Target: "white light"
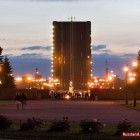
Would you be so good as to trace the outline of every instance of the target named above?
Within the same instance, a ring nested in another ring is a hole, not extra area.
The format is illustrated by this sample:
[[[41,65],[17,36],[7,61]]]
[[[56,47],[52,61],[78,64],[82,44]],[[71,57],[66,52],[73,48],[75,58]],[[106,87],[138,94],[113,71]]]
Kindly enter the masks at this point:
[[[70,96],[68,95],[65,96],[66,99],[70,99]]]
[[[22,78],[20,77],[15,78],[16,81],[22,81]]]
[[[130,77],[129,79],[130,81],[134,81],[136,79],[134,77]]]
[[[112,80],[112,76],[110,76],[108,78],[110,82]]]
[[[137,62],[133,62],[133,67],[137,67]]]
[[[125,67],[124,70],[126,73],[128,71],[128,67]]]
[[[26,78],[30,81],[31,79],[31,77]]]

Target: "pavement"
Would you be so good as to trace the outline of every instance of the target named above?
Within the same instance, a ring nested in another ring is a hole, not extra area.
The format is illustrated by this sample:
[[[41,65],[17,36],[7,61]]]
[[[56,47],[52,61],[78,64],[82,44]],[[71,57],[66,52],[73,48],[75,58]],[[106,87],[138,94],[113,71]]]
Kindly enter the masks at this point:
[[[4,102],[13,102],[13,105],[4,106],[0,106],[0,114],[2,114],[8,117],[9,119],[14,120],[25,120],[29,118],[34,117],[39,118],[45,121],[51,121],[55,119],[60,120],[61,120],[63,116],[69,117],[69,121],[74,122],[80,122],[81,120],[88,119],[96,119],[103,123],[111,123],[116,124],[126,119],[134,124],[140,124],[140,112],[135,110],[130,109],[120,105],[120,102],[116,101],[73,101],[67,100],[63,101],[51,100],[38,100],[36,101],[27,101],[27,102],[26,106],[22,109],[17,110],[14,101],[1,101]]]

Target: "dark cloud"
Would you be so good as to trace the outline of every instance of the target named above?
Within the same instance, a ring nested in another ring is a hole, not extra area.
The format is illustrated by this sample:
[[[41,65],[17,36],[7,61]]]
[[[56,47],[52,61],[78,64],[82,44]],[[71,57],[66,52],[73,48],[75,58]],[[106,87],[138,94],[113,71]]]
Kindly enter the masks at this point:
[[[15,56],[17,57],[11,56],[9,56],[10,61],[13,68],[14,75],[24,75],[28,73],[30,73],[34,74],[35,68],[38,68],[42,76],[47,77],[51,76],[51,59],[49,58],[41,58],[40,55],[42,55],[37,53],[33,53],[31,54],[23,54],[20,56]],[[93,72],[93,76],[105,76],[106,64],[106,60],[108,61],[108,65],[109,71],[113,70],[115,72],[113,73],[117,75],[122,79],[123,79],[125,75],[124,76],[123,67],[128,63],[130,68],[132,60],[135,60],[137,56],[137,54],[125,54],[120,56],[106,53],[101,53],[103,54],[93,54],[92,57],[93,64],[92,65]]]
[[[92,47],[92,51],[100,52],[104,53],[108,53],[112,51],[106,48],[108,47],[105,45],[93,45]]]
[[[27,54],[23,54],[19,56],[14,57],[14,58],[21,59],[28,59],[32,58],[37,59],[41,57],[41,54],[39,53],[25,53]]]
[[[32,47],[27,47],[20,49],[23,50],[51,50],[51,46],[44,46],[46,47],[42,46],[30,46]]]
[[[95,44],[92,48],[94,48],[91,50],[96,51],[97,51],[101,49],[105,49],[106,47],[106,45],[96,45],[95,47]]]

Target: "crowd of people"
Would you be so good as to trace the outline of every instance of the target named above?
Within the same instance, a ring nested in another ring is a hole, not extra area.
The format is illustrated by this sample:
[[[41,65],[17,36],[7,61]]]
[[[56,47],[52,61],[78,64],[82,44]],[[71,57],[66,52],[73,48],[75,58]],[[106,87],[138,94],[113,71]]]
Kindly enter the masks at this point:
[[[26,95],[23,91],[22,93],[17,93],[15,97],[15,103],[18,111],[21,107],[21,109],[24,109],[26,104],[26,99],[27,101]]]
[[[68,94],[70,98],[73,99],[89,99],[90,97],[90,93],[86,91],[75,91],[72,93],[68,91],[55,91],[51,90],[49,94],[51,98],[56,99],[65,99],[63,98],[67,97]]]

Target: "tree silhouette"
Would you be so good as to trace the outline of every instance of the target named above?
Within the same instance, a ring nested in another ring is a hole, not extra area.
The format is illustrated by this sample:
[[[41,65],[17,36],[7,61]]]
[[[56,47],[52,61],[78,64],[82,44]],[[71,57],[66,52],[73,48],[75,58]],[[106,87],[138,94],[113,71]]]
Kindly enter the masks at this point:
[[[2,50],[4,50],[0,47],[0,89],[2,87],[3,79],[3,56],[1,54],[2,54]]]
[[[14,75],[13,77],[11,65],[9,60],[6,55],[3,62],[3,69],[4,77],[3,84],[3,88],[15,88]]]
[[[135,85],[136,83],[136,88],[140,88],[140,51],[138,52],[137,61],[137,66],[134,71],[136,72],[136,78]]]

